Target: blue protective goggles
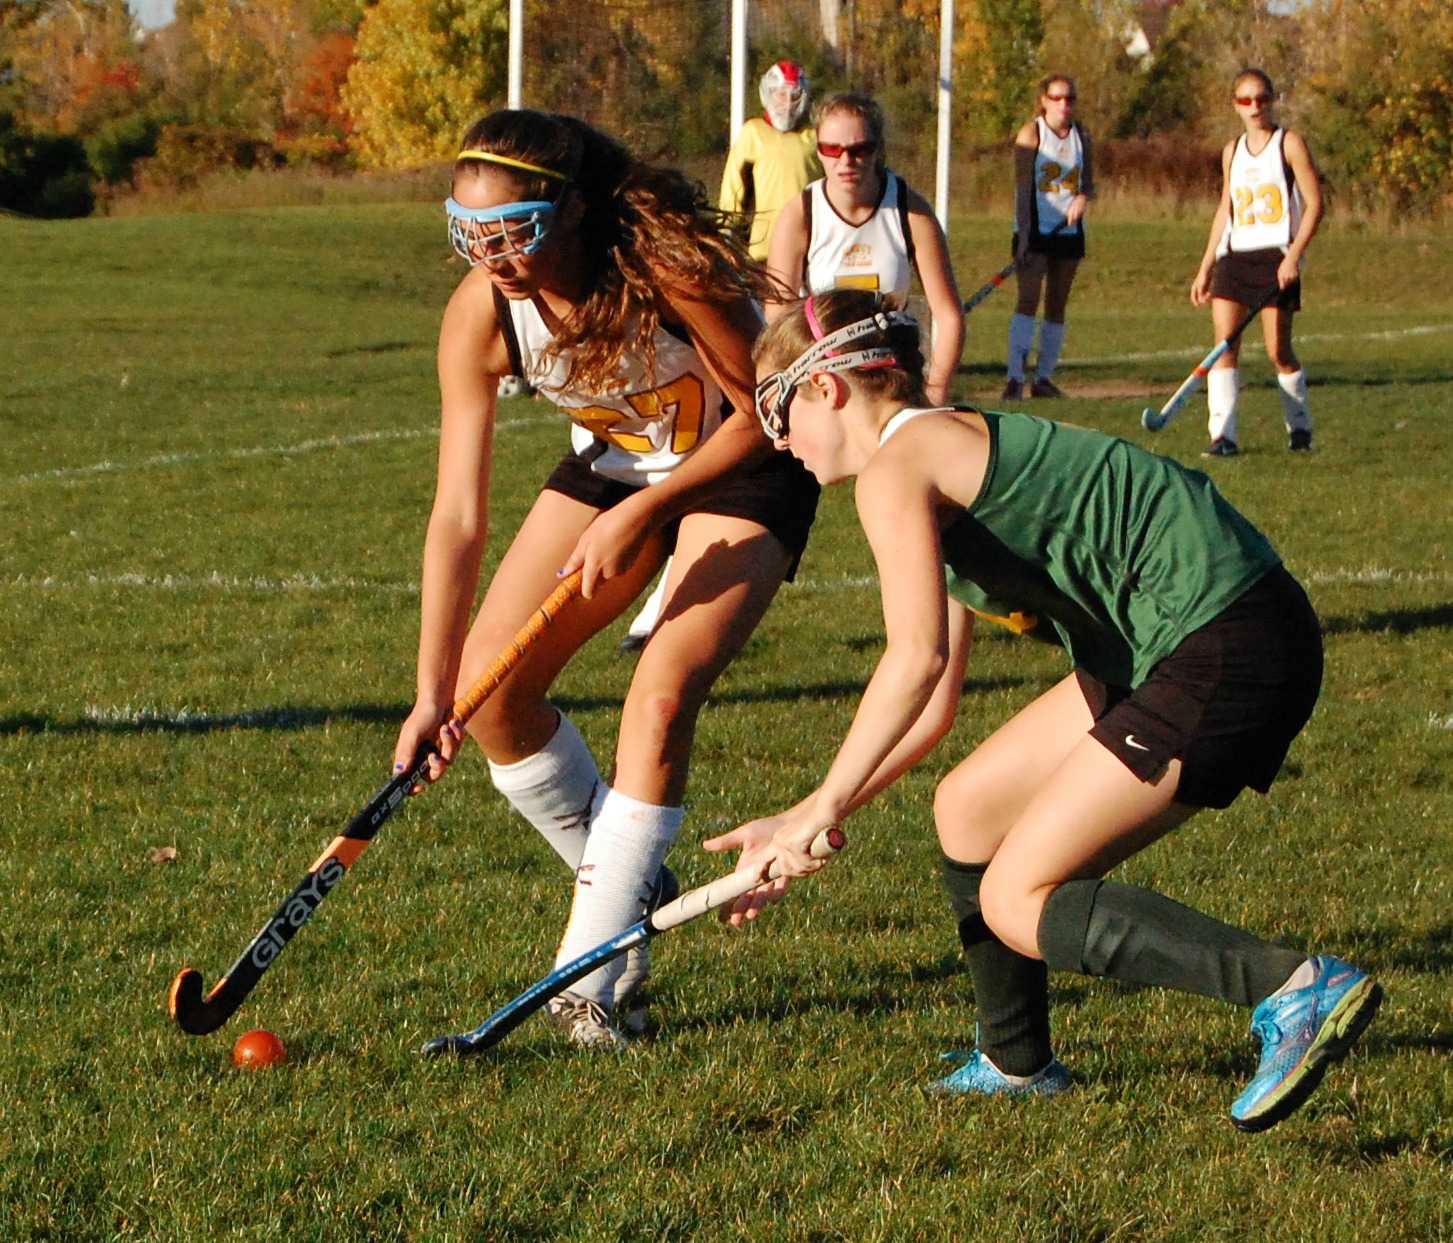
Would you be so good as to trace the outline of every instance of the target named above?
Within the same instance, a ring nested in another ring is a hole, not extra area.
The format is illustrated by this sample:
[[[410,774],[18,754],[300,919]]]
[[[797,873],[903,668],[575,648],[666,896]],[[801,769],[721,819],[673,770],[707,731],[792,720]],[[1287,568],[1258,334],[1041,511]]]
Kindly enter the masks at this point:
[[[556,204],[545,201],[507,203],[495,207],[476,209],[464,207],[451,196],[445,202],[450,242],[454,250],[472,266],[481,264],[492,266],[500,261],[534,254],[544,241],[554,217]]]

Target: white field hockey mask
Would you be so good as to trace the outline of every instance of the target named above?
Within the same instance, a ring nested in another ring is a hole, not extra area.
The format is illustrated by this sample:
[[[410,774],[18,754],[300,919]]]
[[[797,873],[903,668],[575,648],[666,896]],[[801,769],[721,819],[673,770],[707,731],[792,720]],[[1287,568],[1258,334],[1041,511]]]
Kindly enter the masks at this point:
[[[774,128],[781,132],[790,132],[800,124],[807,111],[809,100],[809,84],[801,66],[789,60],[782,60],[772,65],[760,81],[759,93],[767,118]]]

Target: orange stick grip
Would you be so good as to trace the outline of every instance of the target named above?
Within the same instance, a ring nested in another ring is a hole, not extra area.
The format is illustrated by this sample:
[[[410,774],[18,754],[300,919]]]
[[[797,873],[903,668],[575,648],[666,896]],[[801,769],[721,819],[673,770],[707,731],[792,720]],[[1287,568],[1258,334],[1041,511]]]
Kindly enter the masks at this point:
[[[451,718],[465,724],[517,665],[528,649],[539,636],[555,619],[566,605],[580,593],[582,575],[579,570],[563,580],[514,637],[508,648],[498,656],[463,696],[453,704]]]

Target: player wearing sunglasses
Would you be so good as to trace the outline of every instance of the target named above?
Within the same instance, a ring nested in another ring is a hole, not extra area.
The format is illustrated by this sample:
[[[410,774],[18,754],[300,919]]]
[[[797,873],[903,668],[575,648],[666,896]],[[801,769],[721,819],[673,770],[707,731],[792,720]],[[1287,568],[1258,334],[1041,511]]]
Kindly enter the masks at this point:
[[[1043,315],[1040,321],[1035,376],[1028,395],[1039,398],[1059,398],[1064,396],[1052,379],[1063,346],[1067,304],[1079,263],[1085,254],[1084,216],[1094,192],[1092,145],[1088,134],[1075,118],[1078,94],[1073,80],[1062,75],[1049,75],[1040,82],[1038,114],[1015,135],[1016,184],[1013,253],[1019,264],[1016,272],[1018,300],[1009,326],[1007,372],[1002,400],[1019,401],[1024,395],[1027,360],[1035,339],[1035,324],[1043,294]]]
[[[1223,189],[1203,257],[1190,291],[1193,306],[1211,305],[1216,340],[1224,340],[1252,307],[1260,305],[1274,286],[1279,292],[1260,314],[1267,354],[1275,367],[1290,451],[1311,450],[1312,422],[1307,405],[1307,379],[1292,346],[1293,317],[1300,308],[1300,264],[1323,215],[1319,173],[1302,135],[1277,126],[1273,113],[1276,92],[1266,72],[1247,67],[1234,79],[1233,102],[1245,132],[1222,149]],[[1202,456],[1229,457],[1238,455],[1239,338],[1235,339],[1207,375],[1210,444]]]
[[[817,108],[817,150],[826,173],[783,206],[772,231],[767,267],[786,297],[841,287],[866,288],[906,298],[916,272],[934,319],[934,348],[927,389],[932,400],[945,402],[963,349],[964,316],[943,233],[928,204],[885,166],[885,119],[880,105],[866,94],[844,93],[829,97]],[[650,603],[631,624],[632,634],[647,635],[655,623],[655,611]],[[766,310],[769,321],[780,303],[769,301]]]
[[[843,93],[824,100],[817,112],[818,150],[825,172],[779,212],[768,253],[768,268],[783,290],[795,295],[848,287],[872,290],[905,300],[916,274],[934,320],[934,344],[927,382],[930,399],[945,402],[962,351],[964,331],[962,306],[943,233],[927,202],[886,166],[884,111],[873,98],[859,93]],[[780,309],[780,303],[767,306],[769,322]]]
[[[450,242],[469,266],[445,309],[437,350],[442,416],[436,492],[425,541],[416,701],[397,738],[395,766],[407,765],[423,740],[438,739],[432,780],[456,757],[464,733],[449,716],[457,687],[468,686],[568,572],[583,571],[582,591],[468,725],[498,789],[572,869],[577,878],[570,919],[557,953],[566,961],[642,918],[646,904],[671,896],[664,855],[678,832],[696,717],[715,679],[745,642],[803,549],[816,508],[816,485],[799,466],[772,452],[753,415],[751,345],[762,324],[755,304],[768,292],[765,274],[722,229],[722,217],[681,173],[641,164],[611,138],[572,117],[501,110],[468,131],[456,162],[446,212]],[[547,699],[552,682],[582,643],[621,615],[675,547],[665,614],[626,692],[610,785],[577,730]],[[486,540],[498,378],[523,375],[571,420],[571,448],[555,468],[491,578],[477,616],[469,620]],[[640,954],[589,976],[551,1006],[557,1020],[576,1044],[616,1046],[641,1019],[634,1001],[648,965]]]
[[[760,338],[756,351],[763,428],[827,485],[855,478],[854,503],[876,562],[887,642],[847,734],[818,787],[790,808],[704,843],[708,850],[743,849],[741,867],[758,875],[774,860],[788,877],[822,867],[805,849],[823,828],[841,823],[925,755],[953,724],[971,629],[964,609],[997,598],[1028,602],[1057,629],[1074,668],[983,742],[939,783],[933,806],[944,875],[976,997],[979,1045],[934,1087],[951,1093],[1056,1095],[1071,1085],[1050,1044],[1048,968],[1192,993],[1252,1009],[1252,1030],[1262,1043],[1260,1067],[1230,1108],[1239,1129],[1263,1131],[1295,1110],[1373,1018],[1382,988],[1351,964],[1268,942],[1143,887],[1104,876],[1203,808],[1228,807],[1246,787],[1266,792],[1317,699],[1323,669],[1319,623],[1304,593],[1265,538],[1199,473],[1103,433],[1020,414],[937,407],[925,399],[919,334],[868,293],[838,290],[786,308]],[[784,882],[756,890],[731,911],[737,924],[780,896]]]

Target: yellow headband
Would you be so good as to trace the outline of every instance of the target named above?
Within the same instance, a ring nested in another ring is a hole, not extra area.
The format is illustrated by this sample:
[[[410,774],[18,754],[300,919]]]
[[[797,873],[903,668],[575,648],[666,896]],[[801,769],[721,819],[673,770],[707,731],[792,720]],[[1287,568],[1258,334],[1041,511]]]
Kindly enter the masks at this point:
[[[516,168],[563,182],[568,181],[568,177],[560,172],[508,157],[479,149],[465,149],[459,153],[456,160],[479,160]]]

